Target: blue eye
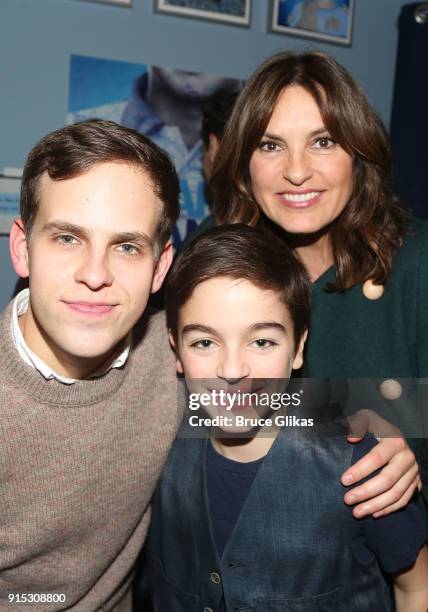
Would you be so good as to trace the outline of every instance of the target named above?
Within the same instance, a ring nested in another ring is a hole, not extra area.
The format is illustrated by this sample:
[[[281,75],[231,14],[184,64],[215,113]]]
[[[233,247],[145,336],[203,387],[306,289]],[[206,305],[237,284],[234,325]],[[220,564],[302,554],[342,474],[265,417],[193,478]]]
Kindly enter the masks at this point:
[[[79,241],[72,235],[67,234],[58,235],[55,239],[58,243],[66,246],[70,246],[75,244]]]
[[[126,243],[119,245],[119,249],[123,254],[128,255],[134,255],[138,253],[138,250],[136,246],[128,243]]]

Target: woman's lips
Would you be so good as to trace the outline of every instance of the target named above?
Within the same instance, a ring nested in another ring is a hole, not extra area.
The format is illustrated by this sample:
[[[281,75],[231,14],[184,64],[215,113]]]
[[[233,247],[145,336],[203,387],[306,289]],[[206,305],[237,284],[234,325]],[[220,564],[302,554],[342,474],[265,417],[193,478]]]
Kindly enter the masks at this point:
[[[321,191],[305,191],[303,192],[281,192],[277,194],[283,204],[285,204],[288,208],[297,209],[304,209],[312,206],[316,204],[319,200],[323,192]]]

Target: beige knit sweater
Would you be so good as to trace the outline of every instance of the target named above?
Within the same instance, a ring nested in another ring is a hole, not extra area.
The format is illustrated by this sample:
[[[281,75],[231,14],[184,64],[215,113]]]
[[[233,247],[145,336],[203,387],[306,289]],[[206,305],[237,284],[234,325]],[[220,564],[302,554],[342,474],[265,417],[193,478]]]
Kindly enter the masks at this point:
[[[131,611],[130,588],[134,563],[146,536],[149,519],[149,501],[177,428],[176,382],[173,355],[169,349],[164,318],[160,315],[152,316],[134,335],[134,346],[126,365],[97,379],[81,381],[69,386],[54,380],[47,381],[36,371],[22,361],[13,343],[10,330],[11,306],[0,316],[0,610],[68,610],[87,612],[99,610]],[[65,596],[65,603],[34,602],[29,604],[9,603],[9,594],[53,594]]]

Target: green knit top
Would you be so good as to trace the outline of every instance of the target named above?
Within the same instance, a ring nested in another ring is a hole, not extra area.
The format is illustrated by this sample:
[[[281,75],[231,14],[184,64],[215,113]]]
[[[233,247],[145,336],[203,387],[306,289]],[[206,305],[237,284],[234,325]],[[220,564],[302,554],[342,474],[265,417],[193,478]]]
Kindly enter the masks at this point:
[[[423,482],[423,494],[428,503],[428,381],[419,380],[428,378],[428,222],[419,219],[412,222],[402,247],[396,253],[389,278],[379,299],[371,300],[364,296],[361,284],[343,293],[325,291],[326,284],[335,279],[335,270],[332,266],[313,285],[310,334],[307,342],[303,375],[318,378],[370,378],[372,381],[356,381],[353,387],[364,386],[360,401],[355,393],[352,408],[371,408],[397,424],[403,431],[407,431],[408,441],[417,456]],[[384,378],[419,379],[418,381],[401,381],[404,391],[401,397],[394,401],[386,401],[379,391]]]
[[[325,290],[326,285],[335,279],[335,270],[332,266],[313,285],[311,327],[307,346],[305,372],[314,377],[386,377],[417,378],[428,377],[428,221],[418,220],[411,224],[403,245],[395,255],[391,272],[383,294],[379,299],[371,300],[364,296],[361,284],[343,293],[330,293]]]

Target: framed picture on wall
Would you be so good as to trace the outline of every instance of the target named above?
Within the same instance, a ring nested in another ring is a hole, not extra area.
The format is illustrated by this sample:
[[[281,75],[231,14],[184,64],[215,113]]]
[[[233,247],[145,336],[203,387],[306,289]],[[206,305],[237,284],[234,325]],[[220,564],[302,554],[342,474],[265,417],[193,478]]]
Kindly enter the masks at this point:
[[[351,45],[354,4],[354,0],[272,0],[270,31],[274,32],[304,37],[346,45]]]
[[[122,6],[131,7],[132,5],[132,0],[85,0],[83,1],[91,2],[95,2],[104,4],[108,4]]]
[[[240,25],[248,28],[250,24],[251,4],[251,0],[155,0],[155,12],[179,16],[195,18],[211,21],[221,22],[227,24]]]
[[[20,194],[21,180],[20,178],[0,176],[0,235],[6,235],[10,233],[10,229],[12,225],[13,220],[19,216],[20,212],[19,206],[20,200]]]

